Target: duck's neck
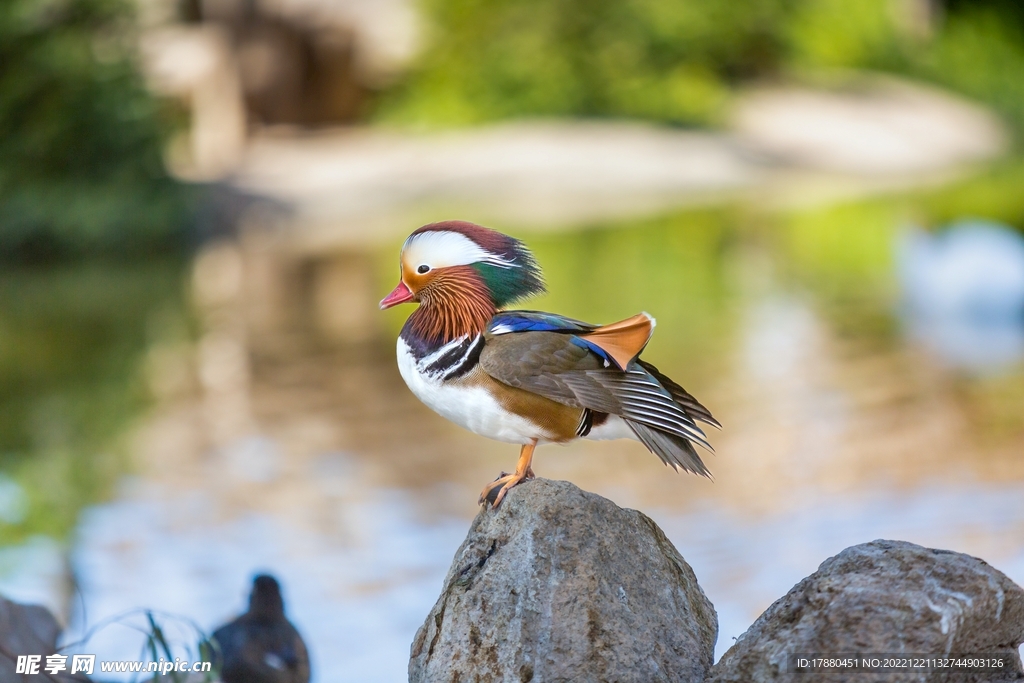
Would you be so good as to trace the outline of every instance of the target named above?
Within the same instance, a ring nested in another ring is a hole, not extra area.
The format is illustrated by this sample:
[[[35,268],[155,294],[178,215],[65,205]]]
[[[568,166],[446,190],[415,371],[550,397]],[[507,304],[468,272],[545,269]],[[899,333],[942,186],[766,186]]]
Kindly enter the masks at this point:
[[[472,269],[459,272],[447,273],[443,280],[439,279],[420,295],[421,305],[410,317],[406,325],[406,331],[429,346],[440,346],[466,335],[473,337],[483,332],[487,324],[497,311],[486,285]]]

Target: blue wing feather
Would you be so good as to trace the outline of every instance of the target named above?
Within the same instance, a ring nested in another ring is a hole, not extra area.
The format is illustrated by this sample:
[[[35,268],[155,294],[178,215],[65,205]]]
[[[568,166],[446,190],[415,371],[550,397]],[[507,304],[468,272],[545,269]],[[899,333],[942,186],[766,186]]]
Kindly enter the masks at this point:
[[[569,334],[573,343],[589,350],[607,362],[618,367],[617,363],[606,351],[595,344],[574,334],[592,332],[598,326],[555,314],[535,311],[518,310],[499,312],[493,317],[488,326],[488,332],[495,335],[514,333],[542,331]]]
[[[522,311],[505,311],[497,313],[491,320],[488,326],[488,331],[492,334],[500,334],[533,331],[543,331],[567,333],[593,331],[597,326],[555,314],[526,310]]]

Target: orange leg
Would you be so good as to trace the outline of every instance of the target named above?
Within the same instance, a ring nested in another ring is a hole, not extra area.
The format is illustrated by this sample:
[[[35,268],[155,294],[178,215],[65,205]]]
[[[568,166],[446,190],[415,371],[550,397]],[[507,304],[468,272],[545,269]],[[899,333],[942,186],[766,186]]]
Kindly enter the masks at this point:
[[[508,490],[525,480],[535,478],[532,469],[532,461],[534,450],[536,446],[536,440],[522,446],[515,473],[510,475],[504,474],[484,488],[480,495],[479,504],[485,505],[491,494],[500,487],[492,505],[496,509],[506,494]]]

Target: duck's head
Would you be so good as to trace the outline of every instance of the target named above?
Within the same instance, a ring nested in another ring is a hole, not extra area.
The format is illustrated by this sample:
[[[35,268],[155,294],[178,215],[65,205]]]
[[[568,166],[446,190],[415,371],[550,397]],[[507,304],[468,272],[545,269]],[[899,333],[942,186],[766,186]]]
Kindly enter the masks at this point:
[[[259,617],[272,617],[284,614],[284,606],[279,583],[274,577],[266,574],[261,574],[254,577],[252,590],[250,594],[250,612]]]
[[[380,308],[385,309],[403,303],[412,302],[489,307],[492,312],[518,300],[544,291],[544,286],[536,260],[521,241],[496,231],[463,221],[445,221],[424,226],[413,232],[405,242],[400,257],[401,276],[398,284],[391,293],[380,302]]]

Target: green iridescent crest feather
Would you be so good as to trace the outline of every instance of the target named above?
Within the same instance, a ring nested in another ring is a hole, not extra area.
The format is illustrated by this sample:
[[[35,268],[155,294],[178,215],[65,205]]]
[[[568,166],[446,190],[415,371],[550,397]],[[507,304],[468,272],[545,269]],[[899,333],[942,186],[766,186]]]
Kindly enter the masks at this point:
[[[514,265],[505,267],[479,262],[471,265],[481,276],[488,288],[495,306],[500,309],[521,300],[544,292],[545,288],[539,268],[530,253],[524,250],[516,254]]]

